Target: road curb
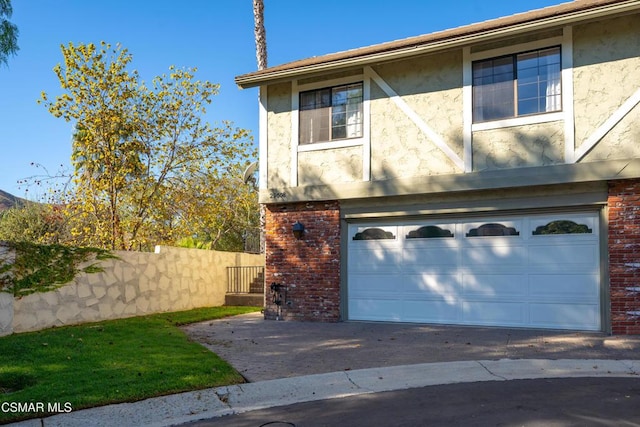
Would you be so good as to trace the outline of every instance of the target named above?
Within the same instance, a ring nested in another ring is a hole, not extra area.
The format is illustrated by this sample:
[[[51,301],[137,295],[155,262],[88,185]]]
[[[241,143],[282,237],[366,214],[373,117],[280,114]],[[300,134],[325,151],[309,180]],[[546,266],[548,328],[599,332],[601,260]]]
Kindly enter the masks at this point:
[[[205,419],[279,406],[372,393],[457,383],[552,378],[603,377],[632,377],[640,375],[640,360],[558,359],[504,359],[491,360],[446,362],[363,369],[272,380],[214,388],[159,397],[136,402],[110,405],[11,424],[18,427],[57,427],[133,425],[164,427]]]

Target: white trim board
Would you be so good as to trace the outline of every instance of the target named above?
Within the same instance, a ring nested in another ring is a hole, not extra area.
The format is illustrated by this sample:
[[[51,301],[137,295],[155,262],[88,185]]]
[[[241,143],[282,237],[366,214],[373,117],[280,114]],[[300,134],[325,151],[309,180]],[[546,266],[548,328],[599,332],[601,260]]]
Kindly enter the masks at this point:
[[[371,78],[385,93],[414,123],[424,134],[428,136],[435,145],[449,157],[449,158],[460,170],[465,171],[465,166],[464,161],[448,146],[445,140],[428,126],[424,121],[398,94],[370,67],[364,67]]]
[[[267,124],[268,126],[267,97],[267,86],[261,86],[259,92],[259,134],[258,138],[259,158],[259,189],[267,189],[268,165],[268,131]]]
[[[612,115],[593,132],[589,138],[581,144],[582,145],[575,150],[574,158],[574,162],[577,162],[583,158],[593,147],[599,143],[604,136],[628,114],[634,107],[640,103],[640,88],[635,93],[628,98]]]
[[[291,82],[291,112],[292,110],[291,119],[291,133],[290,174],[290,186],[295,188],[298,184],[298,150],[299,142],[298,138],[299,132],[299,90],[297,82],[295,80]]]

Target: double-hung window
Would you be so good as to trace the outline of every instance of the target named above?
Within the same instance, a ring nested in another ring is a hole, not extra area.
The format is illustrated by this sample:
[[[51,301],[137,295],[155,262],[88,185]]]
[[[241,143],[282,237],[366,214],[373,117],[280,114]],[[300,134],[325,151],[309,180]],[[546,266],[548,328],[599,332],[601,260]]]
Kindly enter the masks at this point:
[[[476,61],[472,64],[473,96],[473,119],[474,123],[511,118],[541,113],[556,112],[562,110],[561,93],[561,53],[560,46]]]
[[[351,84],[300,92],[299,97],[299,144],[308,144],[354,138],[359,138],[363,136],[363,82]]]

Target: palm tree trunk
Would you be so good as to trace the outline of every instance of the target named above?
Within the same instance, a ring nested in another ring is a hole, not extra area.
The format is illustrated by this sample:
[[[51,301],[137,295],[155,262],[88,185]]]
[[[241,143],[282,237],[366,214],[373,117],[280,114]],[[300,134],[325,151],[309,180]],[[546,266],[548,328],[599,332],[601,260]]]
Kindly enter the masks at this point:
[[[267,68],[267,55],[266,32],[264,22],[264,0],[253,0],[254,26],[254,32],[256,48],[256,55],[258,70],[262,70]],[[265,248],[266,244],[265,239],[265,224],[266,220],[265,205],[260,203],[260,253],[265,253]]]
[[[256,48],[256,55],[258,70],[261,70],[267,68],[267,56],[266,33],[264,23],[264,0],[253,0],[254,26],[254,32]]]

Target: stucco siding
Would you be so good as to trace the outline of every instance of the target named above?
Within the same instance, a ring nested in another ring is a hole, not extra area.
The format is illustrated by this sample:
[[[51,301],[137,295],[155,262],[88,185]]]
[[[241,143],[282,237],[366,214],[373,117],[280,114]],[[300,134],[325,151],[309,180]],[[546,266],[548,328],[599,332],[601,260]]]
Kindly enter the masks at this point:
[[[580,147],[594,132],[602,124],[635,92],[640,88],[640,32],[638,28],[640,14],[575,26],[574,31],[574,100],[576,147]],[[635,157],[640,157],[640,145],[632,143],[640,137],[637,126],[640,106],[636,106],[628,116],[620,122],[586,155],[582,161],[608,160]]]
[[[562,121],[546,123],[473,132],[473,159],[474,171],[482,171],[511,168],[545,166],[564,163],[564,134]]]
[[[283,200],[313,199],[327,193],[333,200],[344,194],[361,194],[355,188],[384,188],[384,194],[393,196],[395,190],[385,183],[389,181],[410,182],[405,192],[415,192],[414,183],[459,181],[469,173],[499,172],[517,177],[522,173],[519,169],[587,163],[592,166],[604,162],[640,159],[640,131],[637,124],[640,120],[640,104],[636,106],[598,141],[591,137],[640,87],[640,32],[637,28],[640,17],[637,13],[573,26],[571,31],[557,27],[469,46],[472,54],[487,50],[508,48],[499,52],[507,52],[512,46],[564,35],[563,53],[572,50],[573,108],[568,104],[572,98],[565,92],[563,110],[552,115],[524,117],[493,123],[471,124],[471,118],[464,122],[463,72],[465,65],[462,48],[458,48],[324,74],[316,73],[301,77],[296,82],[272,83],[267,87],[267,187],[260,200],[272,202],[272,190],[277,190]],[[306,90],[348,82],[353,79],[364,80],[365,93],[363,138],[295,147],[297,140],[292,98],[294,87]],[[563,121],[572,113],[576,139],[572,141],[571,120]],[[571,88],[569,81],[563,81],[563,92]]]
[[[338,182],[354,182],[362,179],[362,146],[351,147],[298,153],[298,167],[299,185],[308,185],[323,184],[330,185]]]
[[[454,51],[373,67],[375,71],[427,125],[432,130],[443,139],[458,156],[462,157],[462,60],[461,51]],[[371,83],[371,153],[372,180],[379,180],[400,177],[447,174],[460,172],[455,165],[433,142],[389,97],[377,84]]]
[[[623,159],[640,158],[640,128],[640,105],[638,105],[617,124],[614,128],[610,130],[594,148],[584,157],[583,162],[598,160]]]
[[[291,83],[284,83],[282,84],[272,85],[268,87],[268,98],[267,111],[268,131],[267,138],[269,143],[267,157],[268,179],[267,188],[280,188],[288,186],[291,168],[290,164],[292,139],[291,130],[292,111],[291,98]]]

